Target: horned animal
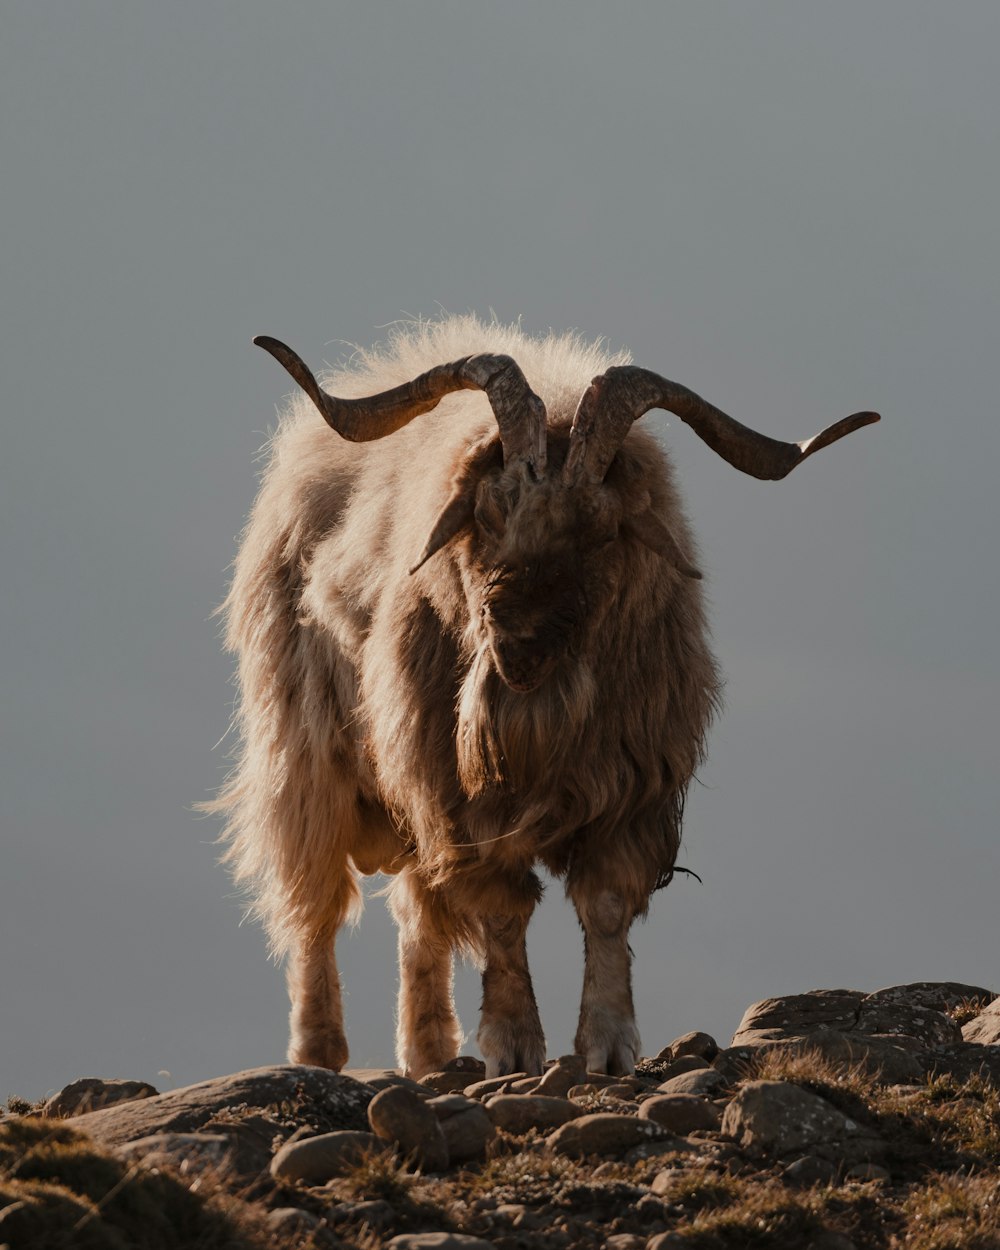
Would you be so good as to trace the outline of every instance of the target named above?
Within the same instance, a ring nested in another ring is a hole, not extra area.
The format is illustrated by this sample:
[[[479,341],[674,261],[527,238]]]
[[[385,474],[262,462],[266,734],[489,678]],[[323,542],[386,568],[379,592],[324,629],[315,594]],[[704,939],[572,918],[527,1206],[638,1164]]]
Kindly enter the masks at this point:
[[[488,1075],[541,1072],[547,1052],[526,956],[525,931],[542,892],[537,867],[563,880],[584,932],[585,967],[575,1049],[593,1072],[631,1073],[640,1050],[632,997],[629,928],[675,871],[686,791],[701,760],[720,684],[708,641],[697,553],[664,449],[634,422],[653,407],[672,411],[729,464],[760,479],[779,479],[819,449],[879,417],[858,412],[803,443],[778,442],[739,424],[687,389],[571,335],[542,338],[467,317],[413,325],[320,384],[296,352],[271,337],[256,338],[301,387],[280,421],[225,605],[228,646],[239,655],[238,764],[215,804],[227,814],[227,857],[289,969],[291,1061],[340,1069],[348,1059],[334,937],[360,905],[359,875],[385,873],[399,940],[397,1062],[413,1077],[438,1069],[458,1053],[462,1037],[452,992],[453,957],[468,954],[481,966],[483,994],[478,1040]]]

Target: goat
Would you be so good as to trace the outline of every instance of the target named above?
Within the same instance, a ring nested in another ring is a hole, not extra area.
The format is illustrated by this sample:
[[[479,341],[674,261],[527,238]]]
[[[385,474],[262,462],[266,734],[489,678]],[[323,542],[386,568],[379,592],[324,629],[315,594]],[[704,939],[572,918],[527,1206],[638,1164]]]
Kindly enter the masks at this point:
[[[541,1072],[547,1052],[526,957],[525,932],[541,893],[536,864],[564,880],[584,932],[585,972],[575,1048],[590,1070],[629,1073],[640,1054],[631,987],[630,926],[674,872],[686,790],[701,759],[719,694],[692,539],[665,452],[635,421],[654,406],[672,411],[736,469],[775,480],[819,449],[879,417],[860,412],[801,444],[778,443],[739,424],[686,389],[570,336],[532,340],[518,329],[453,318],[396,332],[387,349],[361,355],[354,369],[324,380],[346,399],[327,393],[294,351],[270,337],[253,340],[281,363],[302,389],[279,425],[225,605],[228,646],[239,655],[239,763],[214,805],[227,813],[227,858],[269,931],[273,951],[289,957],[290,1061],[341,1069],[347,1059],[334,936],[360,910],[359,874],[389,873],[390,905],[399,927],[398,1063],[413,1077],[439,1068],[457,1053],[462,1038],[452,995],[453,956],[470,953],[482,967],[483,998],[478,1040],[489,1076]]]

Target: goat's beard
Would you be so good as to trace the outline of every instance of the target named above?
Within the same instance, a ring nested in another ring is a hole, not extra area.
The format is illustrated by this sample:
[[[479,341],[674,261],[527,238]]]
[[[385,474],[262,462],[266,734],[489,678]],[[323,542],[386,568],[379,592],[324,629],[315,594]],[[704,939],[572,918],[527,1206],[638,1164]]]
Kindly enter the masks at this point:
[[[597,693],[590,667],[577,658],[561,664],[539,687],[530,692],[512,692],[498,673],[487,641],[479,644],[458,695],[456,748],[459,780],[466,796],[472,798],[498,787],[527,798],[534,787],[552,783],[566,757],[572,752],[591,713]]]

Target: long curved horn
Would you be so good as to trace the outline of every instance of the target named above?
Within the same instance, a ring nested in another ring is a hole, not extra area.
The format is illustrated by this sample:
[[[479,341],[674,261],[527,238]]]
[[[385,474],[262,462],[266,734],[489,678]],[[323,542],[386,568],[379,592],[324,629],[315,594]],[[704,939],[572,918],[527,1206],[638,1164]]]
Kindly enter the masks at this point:
[[[748,428],[708,403],[695,393],[652,372],[633,366],[615,366],[594,380],[581,398],[572,426],[569,448],[562,476],[569,484],[583,477],[595,483],[602,480],[633,422],[653,408],[662,408],[677,415],[726,461],[745,473],[763,480],[780,480],[807,457],[857,429],[881,420],[876,412],[858,412],[838,422],[812,438],[794,443],[779,441]]]
[[[311,399],[329,425],[348,441],[371,441],[395,432],[419,415],[432,409],[449,393],[466,388],[485,391],[499,426],[505,466],[518,461],[527,463],[540,479],[544,474],[546,459],[546,414],[543,402],[529,387],[517,363],[509,356],[484,354],[468,356],[434,368],[406,383],[376,395],[354,399],[337,398],[321,389],[311,371],[291,348],[270,336],[256,336],[252,342],[270,353],[288,372]]]

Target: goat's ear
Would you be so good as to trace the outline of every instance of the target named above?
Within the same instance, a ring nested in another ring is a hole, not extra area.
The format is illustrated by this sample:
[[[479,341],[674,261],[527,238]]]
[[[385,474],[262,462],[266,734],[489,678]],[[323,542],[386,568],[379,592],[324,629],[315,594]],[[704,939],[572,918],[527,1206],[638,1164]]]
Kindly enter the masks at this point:
[[[648,509],[635,516],[629,517],[624,527],[631,535],[669,562],[682,576],[693,579],[702,579],[702,573],[689,563],[674,535],[667,525]]]
[[[408,571],[412,576],[427,560],[443,547],[473,520],[475,504],[475,487],[465,486],[455,490],[440,513],[416,562]]]

